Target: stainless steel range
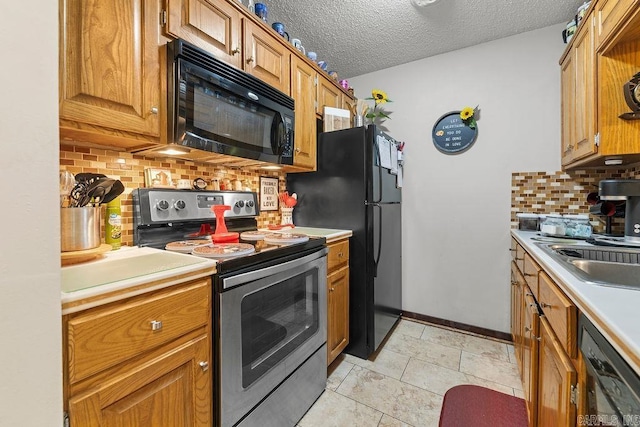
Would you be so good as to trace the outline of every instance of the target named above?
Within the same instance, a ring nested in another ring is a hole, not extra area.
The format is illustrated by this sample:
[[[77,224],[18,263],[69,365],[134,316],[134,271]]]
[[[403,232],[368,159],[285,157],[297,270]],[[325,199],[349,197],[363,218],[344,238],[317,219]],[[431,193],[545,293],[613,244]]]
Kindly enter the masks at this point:
[[[213,351],[215,366],[213,373],[214,412],[218,426],[248,426],[273,427],[294,426],[320,395],[326,386],[326,297],[326,248],[324,239],[311,238],[300,243],[281,245],[267,245],[253,241],[255,251],[247,255],[217,260],[217,272],[213,277]],[[211,208],[217,205],[232,206],[224,213],[228,232],[257,231],[257,194],[250,192],[206,191],[152,189],[138,189],[133,191],[134,227],[134,245],[163,248],[170,242],[195,239],[211,232],[215,218]]]

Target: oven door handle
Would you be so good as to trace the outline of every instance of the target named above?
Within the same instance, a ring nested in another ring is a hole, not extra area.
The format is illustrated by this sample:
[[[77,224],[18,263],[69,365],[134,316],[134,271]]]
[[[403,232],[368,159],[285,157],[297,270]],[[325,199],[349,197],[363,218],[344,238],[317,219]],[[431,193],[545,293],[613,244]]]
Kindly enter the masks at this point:
[[[300,258],[254,271],[231,276],[222,280],[222,288],[225,290],[241,284],[243,284],[281,273],[309,263],[319,258],[326,256],[329,250],[325,247],[318,251]]]

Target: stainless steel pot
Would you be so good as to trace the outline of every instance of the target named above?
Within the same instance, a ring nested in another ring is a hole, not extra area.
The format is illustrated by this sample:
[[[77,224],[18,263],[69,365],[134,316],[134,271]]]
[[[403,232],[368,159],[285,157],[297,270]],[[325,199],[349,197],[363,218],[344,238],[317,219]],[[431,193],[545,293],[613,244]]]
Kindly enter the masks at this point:
[[[64,252],[84,250],[96,248],[101,245],[100,234],[100,207],[86,206],[87,207],[65,208],[60,208],[61,236],[61,251]]]

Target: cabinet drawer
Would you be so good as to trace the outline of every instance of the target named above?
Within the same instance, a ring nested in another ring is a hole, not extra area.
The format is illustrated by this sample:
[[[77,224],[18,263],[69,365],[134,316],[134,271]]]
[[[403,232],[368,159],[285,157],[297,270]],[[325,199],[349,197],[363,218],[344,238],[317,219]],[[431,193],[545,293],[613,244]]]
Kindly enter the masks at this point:
[[[546,273],[540,273],[539,288],[539,295],[538,302],[544,314],[561,344],[570,357],[576,357],[577,344],[576,342],[577,332],[576,328],[577,318],[577,311],[576,307],[564,294]]]
[[[531,289],[537,300],[538,298],[538,279],[541,269],[538,264],[534,261],[532,257],[525,253],[523,263],[523,274],[528,285]]]
[[[516,242],[515,252],[512,253],[514,257],[514,260],[519,270],[522,272],[524,271],[524,260],[525,252],[522,246]]]
[[[327,258],[327,270],[330,272],[336,269],[344,266],[348,264],[349,258],[349,238],[332,244],[328,246],[329,252]]]
[[[633,0],[600,0],[596,6],[597,7],[596,16],[596,34],[597,32],[596,46],[600,47],[621,23],[624,19],[627,13],[636,2]]]
[[[129,300],[85,311],[69,319],[67,328],[68,344],[69,382],[73,383],[178,337],[200,326],[208,324],[210,314],[209,309],[210,281],[206,279],[158,293],[136,297]]]

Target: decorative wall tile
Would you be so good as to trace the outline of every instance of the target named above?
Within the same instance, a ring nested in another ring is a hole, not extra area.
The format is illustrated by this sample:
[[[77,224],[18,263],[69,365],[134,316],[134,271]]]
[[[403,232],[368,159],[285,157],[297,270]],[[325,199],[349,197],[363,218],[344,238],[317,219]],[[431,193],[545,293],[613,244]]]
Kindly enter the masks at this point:
[[[125,185],[125,192],[120,196],[122,216],[122,244],[132,246],[133,242],[133,224],[131,191],[136,188],[144,187],[144,169],[149,167],[158,168],[164,168],[170,170],[173,180],[182,179],[193,180],[200,177],[208,181],[212,179],[223,179],[247,181],[252,191],[259,192],[259,176],[275,177],[279,179],[279,191],[286,191],[285,173],[280,171],[269,171],[256,168],[234,168],[178,159],[155,159],[129,153],[102,149],[67,145],[60,145],[60,169],[69,171],[75,175],[82,172],[101,173],[115,179],[119,179]],[[279,211],[262,212],[258,217],[258,227],[265,227],[269,224],[279,224],[281,220]]]
[[[640,179],[640,166],[636,166],[626,169],[597,169],[551,172],[512,172],[511,223],[512,228],[517,228],[518,224],[516,213],[561,214],[589,214],[589,206],[586,200],[589,193],[598,191],[598,182],[607,179]],[[605,227],[605,217],[590,215],[590,220],[596,232],[603,232]],[[622,234],[624,226],[624,218],[612,218],[612,232]]]

